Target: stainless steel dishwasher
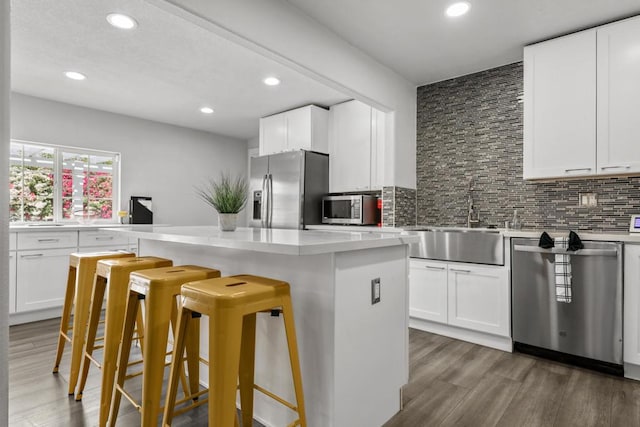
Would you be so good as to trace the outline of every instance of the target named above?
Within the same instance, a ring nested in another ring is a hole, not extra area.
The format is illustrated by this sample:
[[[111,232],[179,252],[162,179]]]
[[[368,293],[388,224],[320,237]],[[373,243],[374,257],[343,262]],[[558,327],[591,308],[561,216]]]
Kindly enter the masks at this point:
[[[556,248],[546,249],[538,247],[538,239],[514,238],[512,242],[512,328],[515,349],[615,374],[622,375],[622,310],[623,304],[622,277],[622,244],[617,242],[583,241],[584,249],[571,252]],[[555,271],[554,260],[557,253],[570,254],[572,298],[571,303],[557,302],[555,294]]]

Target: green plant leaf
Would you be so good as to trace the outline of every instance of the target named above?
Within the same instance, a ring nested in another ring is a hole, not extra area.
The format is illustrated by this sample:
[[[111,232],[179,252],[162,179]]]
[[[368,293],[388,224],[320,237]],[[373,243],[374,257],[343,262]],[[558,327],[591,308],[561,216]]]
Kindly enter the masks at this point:
[[[220,213],[238,213],[245,207],[248,193],[248,187],[246,179],[242,176],[238,176],[233,179],[230,174],[222,172],[219,180],[210,179],[207,184],[195,187],[195,191],[197,196]]]

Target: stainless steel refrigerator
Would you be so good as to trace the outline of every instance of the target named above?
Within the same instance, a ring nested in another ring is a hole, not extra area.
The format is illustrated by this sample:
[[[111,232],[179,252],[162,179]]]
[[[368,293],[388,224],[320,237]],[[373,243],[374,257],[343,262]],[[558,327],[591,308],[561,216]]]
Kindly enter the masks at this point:
[[[259,157],[251,159],[250,196],[251,219],[250,227],[273,228],[304,229],[307,225],[321,224],[321,205],[322,197],[328,193],[329,173],[329,155],[313,152],[300,150]]]

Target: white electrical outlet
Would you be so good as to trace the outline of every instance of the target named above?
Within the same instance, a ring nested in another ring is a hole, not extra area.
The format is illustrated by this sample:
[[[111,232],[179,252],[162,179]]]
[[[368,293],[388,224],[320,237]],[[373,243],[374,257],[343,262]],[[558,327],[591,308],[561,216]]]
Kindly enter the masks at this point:
[[[579,206],[584,207],[593,207],[597,206],[597,197],[596,193],[580,193],[579,196]]]

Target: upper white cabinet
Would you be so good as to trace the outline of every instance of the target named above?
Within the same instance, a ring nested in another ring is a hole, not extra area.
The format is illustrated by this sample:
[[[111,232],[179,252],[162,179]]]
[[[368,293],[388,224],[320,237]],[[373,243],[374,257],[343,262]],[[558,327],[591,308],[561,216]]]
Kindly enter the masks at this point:
[[[312,105],[303,107],[260,119],[259,155],[266,155],[302,149],[324,153],[328,153],[328,110]]]
[[[640,103],[640,56],[637,42],[640,36],[640,17],[625,20],[525,47],[524,56],[524,152],[523,176],[526,179],[558,178],[620,174],[636,174],[640,172],[640,146],[635,139],[640,129],[640,123],[636,118]]]
[[[524,52],[524,153],[523,175],[525,179],[593,175],[596,171],[595,153],[596,149],[596,31],[587,31],[525,47]]]
[[[332,106],[330,112],[330,135],[329,139],[330,169],[330,180],[329,189],[331,193],[358,191],[378,190],[382,188],[384,161],[385,131],[385,114],[361,102],[355,100]]]
[[[640,18],[634,18],[602,27],[597,32],[597,85],[598,100],[597,105],[597,161],[598,173],[604,174],[621,173],[640,173],[640,121],[637,116],[640,109]]]

